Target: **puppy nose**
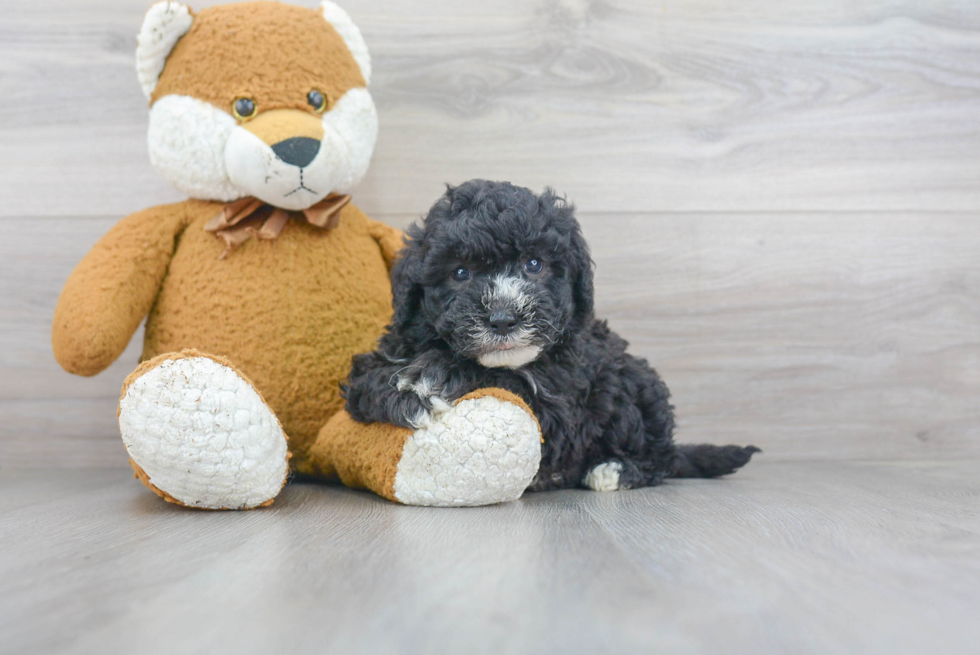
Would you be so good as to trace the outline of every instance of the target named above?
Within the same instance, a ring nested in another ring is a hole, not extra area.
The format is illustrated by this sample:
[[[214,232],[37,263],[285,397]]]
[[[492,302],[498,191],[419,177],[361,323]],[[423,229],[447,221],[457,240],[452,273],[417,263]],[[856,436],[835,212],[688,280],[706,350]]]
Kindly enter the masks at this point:
[[[295,137],[284,140],[270,147],[278,158],[287,163],[302,168],[308,166],[314,159],[318,153],[321,145],[320,141],[312,138],[304,137]]]
[[[492,330],[498,335],[502,336],[507,334],[513,330],[517,323],[517,319],[514,313],[508,310],[497,310],[492,313],[489,320]]]

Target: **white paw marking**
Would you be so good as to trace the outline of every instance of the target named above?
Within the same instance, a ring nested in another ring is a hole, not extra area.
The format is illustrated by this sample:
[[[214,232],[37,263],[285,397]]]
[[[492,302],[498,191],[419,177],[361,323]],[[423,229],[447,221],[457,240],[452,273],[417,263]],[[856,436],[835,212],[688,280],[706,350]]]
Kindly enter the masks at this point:
[[[124,443],[131,457],[148,475],[151,483],[186,505],[210,509],[255,507],[277,496],[283,485],[288,471],[287,440],[275,416],[253,388],[233,370],[205,356],[163,362],[134,381],[120,402],[119,422]]]
[[[394,495],[400,502],[411,505],[442,506],[478,506],[510,501],[520,498],[539,468],[541,454],[540,433],[536,421],[518,405],[490,397],[463,401],[444,413],[431,416],[428,424],[418,429],[406,442],[395,478]]]
[[[411,377],[398,376],[396,387],[397,391],[411,391],[421,398],[425,399],[439,392],[440,388],[433,380],[427,378],[423,375],[413,382]]]
[[[432,407],[432,414],[435,416],[451,411],[454,407],[439,396],[430,396],[428,399]]]
[[[590,470],[586,475],[583,481],[585,485],[595,491],[615,491],[619,489],[619,485],[620,475],[622,471],[622,464],[618,462],[606,462],[597,465]]]
[[[408,421],[411,427],[417,429],[428,427],[432,421],[432,414],[423,409],[413,418],[409,418]]]

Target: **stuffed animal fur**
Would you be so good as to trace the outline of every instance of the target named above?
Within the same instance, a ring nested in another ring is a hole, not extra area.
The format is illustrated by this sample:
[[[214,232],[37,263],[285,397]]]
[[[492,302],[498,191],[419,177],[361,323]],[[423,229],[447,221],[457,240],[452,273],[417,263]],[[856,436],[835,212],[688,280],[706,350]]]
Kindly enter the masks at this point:
[[[67,281],[55,312],[52,340],[55,357],[68,372],[88,376],[101,372],[120,355],[145,317],[143,362],[124,383],[118,411],[123,440],[138,478],[168,501],[201,508],[253,508],[273,502],[291,470],[368,489],[397,502],[431,505],[480,505],[518,498],[536,473],[540,459],[540,429],[522,400],[502,390],[479,390],[417,429],[355,423],[344,411],[339,391],[354,354],[372,349],[391,316],[390,268],[402,244],[400,232],[368,218],[350,202],[349,194],[367,171],[377,134],[377,116],[368,88],[372,64],[361,33],[342,9],[327,1],[316,11],[269,1],[215,6],[196,13],[178,2],[159,2],[150,8],[138,37],[137,75],[150,104],[149,148],[152,164],[190,200],[139,211],[114,226],[85,257]]]

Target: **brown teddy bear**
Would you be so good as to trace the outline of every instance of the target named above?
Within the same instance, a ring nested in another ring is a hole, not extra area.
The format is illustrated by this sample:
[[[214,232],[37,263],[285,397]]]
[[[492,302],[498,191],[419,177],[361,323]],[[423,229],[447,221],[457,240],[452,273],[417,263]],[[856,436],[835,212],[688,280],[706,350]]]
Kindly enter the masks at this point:
[[[390,267],[402,243],[400,232],[368,218],[350,202],[349,192],[366,173],[377,136],[377,114],[367,87],[371,74],[369,54],[359,30],[339,6],[325,1],[317,11],[268,1],[217,6],[195,13],[178,2],[158,2],[148,11],[137,42],[138,77],[150,102],[149,147],[152,164],[191,200],[142,210],[122,220],[97,243],[68,278],[55,312],[52,341],[56,359],[68,372],[89,376],[102,371],[120,355],[145,316],[146,326],[142,363],[125,381],[119,405],[120,430],[137,477],[166,500],[201,508],[252,508],[273,502],[291,470],[368,489],[397,502],[431,505],[480,505],[518,498],[536,473],[540,458],[540,429],[526,404],[500,389],[476,392],[414,431],[385,424],[361,425],[346,416],[339,390],[354,354],[372,349],[391,315]]]

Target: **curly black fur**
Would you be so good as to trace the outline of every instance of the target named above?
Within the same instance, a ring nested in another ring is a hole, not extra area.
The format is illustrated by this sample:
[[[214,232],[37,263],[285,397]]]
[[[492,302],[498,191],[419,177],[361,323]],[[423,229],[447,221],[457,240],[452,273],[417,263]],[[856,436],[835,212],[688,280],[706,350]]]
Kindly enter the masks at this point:
[[[572,206],[549,190],[540,195],[512,184],[475,180],[447,189],[422,222],[408,229],[404,248],[392,271],[394,316],[376,351],[356,356],[344,392],[349,413],[361,422],[382,421],[415,428],[462,396],[479,388],[500,387],[518,394],[531,406],[541,426],[544,438],[541,467],[530,489],[540,490],[579,486],[591,468],[603,463],[620,464],[619,488],[657,485],[667,477],[714,477],[732,472],[748,462],[756,447],[676,446],[673,441],[674,419],[668,388],[646,361],[626,354],[627,343],[593,315],[593,265]]]

